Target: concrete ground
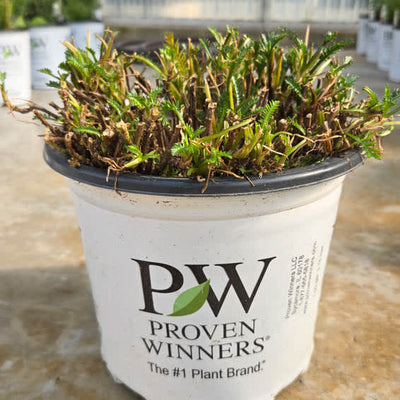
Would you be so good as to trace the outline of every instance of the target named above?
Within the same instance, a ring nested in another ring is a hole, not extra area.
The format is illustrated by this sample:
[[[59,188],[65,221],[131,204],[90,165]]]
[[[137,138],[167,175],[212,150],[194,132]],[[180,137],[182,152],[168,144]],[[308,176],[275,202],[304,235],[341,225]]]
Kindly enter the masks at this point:
[[[42,160],[42,129],[36,124],[19,122],[2,107],[0,113],[0,339],[0,400],[138,400],[138,396],[112,380],[100,356],[98,332],[78,229],[70,196],[63,178],[48,168]],[[400,397],[400,134],[399,128],[385,142],[385,161],[370,161],[346,178],[326,273],[315,337],[315,350],[309,370],[277,396],[275,400],[396,400]],[[358,86],[368,85],[376,89],[384,87],[387,76],[357,56],[352,71],[360,76]],[[33,100],[44,103],[55,96],[54,92],[34,91]]]

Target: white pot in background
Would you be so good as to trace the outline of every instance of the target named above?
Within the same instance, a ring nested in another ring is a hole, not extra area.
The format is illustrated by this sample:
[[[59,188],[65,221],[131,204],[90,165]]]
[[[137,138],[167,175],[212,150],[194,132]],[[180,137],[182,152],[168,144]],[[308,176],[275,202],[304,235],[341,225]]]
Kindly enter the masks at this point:
[[[358,54],[362,55],[366,54],[367,47],[368,27],[368,19],[367,17],[365,18],[360,18],[359,21],[357,38],[356,49]]]
[[[378,45],[378,60],[377,65],[379,70],[385,71],[389,71],[392,57],[392,52],[393,30],[393,26],[390,24],[380,24],[379,30]]]
[[[389,79],[395,82],[400,82],[400,29],[395,29],[393,30],[392,53],[391,62],[389,72]]]
[[[373,63],[378,63],[379,43],[378,39],[379,35],[379,29],[380,23],[377,21],[369,21],[368,24],[368,29],[367,44],[366,55],[367,61]]]
[[[254,187],[244,180],[221,179],[211,182],[205,194],[200,193],[202,184],[190,179],[166,178],[120,175],[117,182],[118,192],[113,189],[113,178],[106,182],[106,171],[83,166],[77,169],[71,168],[64,155],[46,146],[45,159],[52,168],[66,176],[74,198],[101,335],[102,356],[116,381],[123,383],[149,400],[203,399],[237,400],[272,400],[275,395],[308,368],[313,349],[314,330],[324,271],[344,175],[362,162],[359,153],[350,153],[347,158],[328,160],[320,164],[254,179]]]
[[[87,32],[90,31],[90,47],[95,50],[98,51],[100,45],[100,41],[96,38],[95,34],[96,35],[103,37],[105,27],[104,23],[96,21],[83,21],[79,22],[73,22],[69,23],[71,30],[71,36],[74,38],[76,47],[81,48],[85,48],[87,45]]]
[[[67,24],[60,26],[52,26],[34,27],[29,29],[31,40],[32,81],[32,87],[36,89],[48,89],[47,82],[52,78],[46,74],[39,72],[40,69],[46,68],[50,69],[54,74],[57,70],[59,65],[64,59],[65,47],[61,42],[70,40],[70,28]]]
[[[18,104],[31,98],[31,70],[29,33],[26,31],[0,31],[0,72],[5,72],[6,74],[5,87],[13,104]],[[4,103],[0,95],[0,105]]]

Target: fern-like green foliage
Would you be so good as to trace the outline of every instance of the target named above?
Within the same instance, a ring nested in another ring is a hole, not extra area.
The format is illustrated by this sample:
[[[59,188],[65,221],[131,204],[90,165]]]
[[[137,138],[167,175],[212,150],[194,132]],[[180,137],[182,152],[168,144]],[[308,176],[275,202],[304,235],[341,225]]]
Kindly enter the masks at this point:
[[[34,109],[37,117],[47,126],[46,142],[69,155],[72,165],[88,164],[97,167],[106,167],[116,172],[129,172],[165,176],[196,177],[201,180],[219,175],[240,176],[252,174],[262,174],[305,165],[333,156],[339,156],[348,149],[359,148],[366,156],[379,158],[381,154],[380,139],[394,128],[393,115],[399,111],[398,102],[400,92],[386,89],[382,100],[370,88],[365,88],[366,98],[357,101],[353,77],[344,74],[344,70],[352,62],[348,57],[341,61],[334,55],[345,46],[347,42],[337,42],[335,33],[326,34],[320,46],[310,45],[288,30],[255,38],[241,34],[234,28],[228,27],[224,34],[211,27],[212,40],[200,39],[197,46],[190,39],[182,46],[169,32],[165,36],[165,43],[158,53],[158,63],[142,55],[119,53],[113,49],[114,34],[110,31],[106,32],[102,42],[99,59],[91,49],[79,49],[67,42],[66,58],[57,72],[43,71],[51,76],[50,85],[57,88],[63,106],[52,104],[53,110]],[[136,63],[142,63],[154,72],[157,84],[153,86],[137,69]],[[286,47],[281,44],[283,39],[289,39],[293,45]],[[6,97],[6,103],[15,110],[25,111],[11,105]]]

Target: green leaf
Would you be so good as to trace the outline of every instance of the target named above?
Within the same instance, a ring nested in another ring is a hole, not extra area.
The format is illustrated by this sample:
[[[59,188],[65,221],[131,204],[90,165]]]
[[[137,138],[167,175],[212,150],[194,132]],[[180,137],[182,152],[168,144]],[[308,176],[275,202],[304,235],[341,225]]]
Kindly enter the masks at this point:
[[[92,48],[86,47],[86,49],[90,54],[91,55],[93,60],[96,62],[98,61],[97,58],[96,53]]]
[[[206,39],[199,39],[199,42],[203,48],[207,56],[210,60],[214,60],[214,58],[211,51],[210,46],[210,44],[208,40]]]
[[[57,81],[48,81],[46,84],[46,86],[53,88],[55,88],[59,89],[60,87],[60,83]]]
[[[128,99],[132,105],[136,106],[134,107],[142,108],[146,106],[146,99],[134,93],[129,93],[128,95]]]
[[[302,100],[304,99],[304,98],[302,94],[302,86],[298,83],[294,77],[290,76],[289,75],[286,79],[287,84],[291,87],[297,96]]]
[[[181,154],[182,152],[186,150],[186,148],[182,143],[178,142],[172,146],[171,151],[172,156],[175,156]]]
[[[135,54],[134,59],[134,60],[145,64],[155,71],[156,72],[162,77],[166,76],[165,75],[161,69],[154,63],[149,59],[140,55]]]
[[[306,52],[307,51],[307,47],[304,43],[295,32],[288,28],[284,27],[280,28],[281,33],[285,35],[293,44],[296,48],[301,49]]]
[[[208,27],[208,29],[213,36],[216,41],[220,46],[221,44],[221,36],[219,32],[213,27]]]
[[[222,137],[228,133],[233,130],[235,130],[250,124],[253,120],[252,118],[249,118],[245,120],[231,126],[221,131],[211,135],[201,138],[205,142]]]
[[[379,100],[377,94],[370,88],[365,86],[364,88],[363,86],[363,90],[369,95],[370,99],[369,104],[370,106],[374,106],[377,104],[379,104]]]
[[[271,100],[261,111],[262,116],[261,125],[265,130],[266,125],[269,124],[275,113],[278,109],[280,105],[280,101],[275,100]]]
[[[121,119],[123,119],[123,114],[121,106],[115,101],[111,99],[110,99],[107,101],[109,105],[113,107],[114,109],[118,114]]]
[[[80,126],[81,127],[74,128],[73,130],[78,133],[85,133],[97,136],[97,137],[101,137],[101,135],[97,129],[88,127],[84,127]]]
[[[107,81],[108,80],[110,80],[110,76],[109,75],[104,69],[99,66],[94,62],[93,61],[90,65],[91,69],[92,68]]]
[[[203,306],[208,296],[210,280],[208,280],[201,284],[191,288],[185,291],[178,296],[174,303],[173,312],[168,316],[183,316],[195,313]]]
[[[126,148],[128,151],[137,156],[143,156],[143,153],[142,153],[137,145],[131,144],[132,145],[127,145]]]
[[[58,77],[53,74],[52,71],[48,68],[41,68],[43,69],[39,69],[38,71],[44,74],[50,75],[50,76],[58,79]]]

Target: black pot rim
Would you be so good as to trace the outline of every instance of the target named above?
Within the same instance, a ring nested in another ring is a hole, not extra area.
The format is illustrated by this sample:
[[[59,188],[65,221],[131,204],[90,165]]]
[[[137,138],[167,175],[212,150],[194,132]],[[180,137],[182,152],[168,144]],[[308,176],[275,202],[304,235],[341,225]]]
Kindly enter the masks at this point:
[[[197,196],[208,197],[265,193],[297,188],[313,185],[343,176],[362,164],[363,158],[359,150],[351,150],[344,153],[342,157],[333,157],[309,166],[290,169],[277,173],[266,173],[263,177],[253,176],[249,177],[252,183],[245,179],[240,179],[232,177],[218,177],[210,180],[206,192],[201,194],[204,184],[194,179],[186,178],[164,177],[135,174],[121,174],[117,177],[111,173],[107,181],[107,170],[83,165],[78,168],[71,167],[65,154],[45,144],[43,155],[46,162],[52,169],[70,179],[93,186],[124,192],[164,196]]]

